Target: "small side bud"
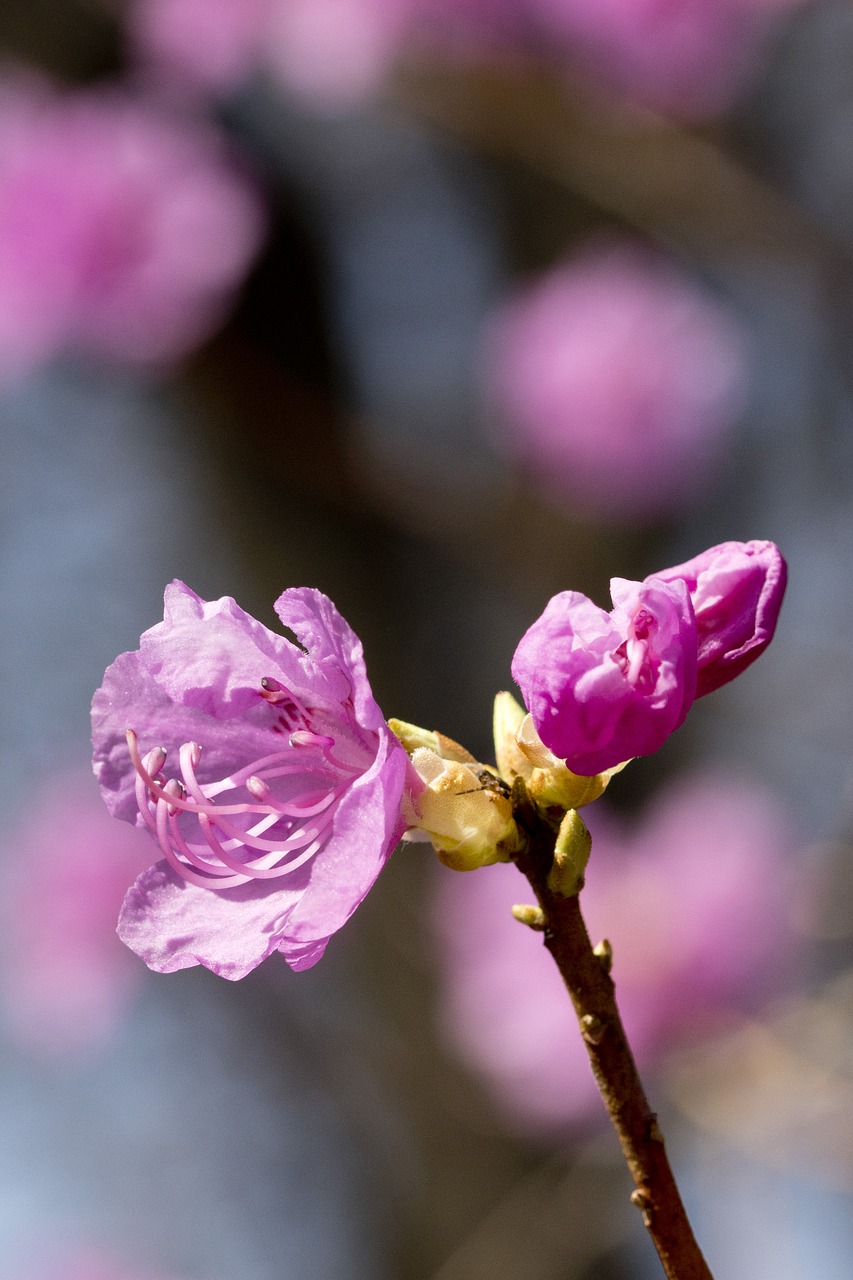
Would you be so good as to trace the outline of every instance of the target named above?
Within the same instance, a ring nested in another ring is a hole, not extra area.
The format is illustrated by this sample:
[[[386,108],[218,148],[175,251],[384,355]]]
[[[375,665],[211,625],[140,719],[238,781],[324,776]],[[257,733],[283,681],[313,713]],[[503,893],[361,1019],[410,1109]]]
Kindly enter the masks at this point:
[[[539,905],[525,904],[516,904],[511,909],[512,916],[519,922],[536,931],[544,931],[546,925],[544,913]]]
[[[463,747],[452,739],[437,731],[426,730],[416,725],[392,718],[388,721],[388,725],[410,755],[422,748],[432,751],[442,759],[468,764],[476,763],[475,758]]]
[[[518,743],[518,730],[528,714],[511,693],[505,691],[497,694],[494,701],[493,728],[495,755],[498,772],[511,784],[517,776],[526,782],[531,776],[532,766]]]
[[[560,826],[554,852],[554,861],[548,877],[548,887],[552,892],[568,897],[576,895],[583,886],[584,874],[591,851],[591,836],[582,819],[576,810],[570,810],[565,814]]]
[[[580,1020],[582,1037],[589,1043],[593,1045],[598,1045],[604,1037],[606,1026],[600,1017],[594,1014],[587,1014],[582,1016]]]
[[[604,938],[592,949],[595,956],[604,972],[609,975],[612,969],[613,957],[613,952],[612,945],[608,939]]]
[[[419,831],[425,832],[432,843],[440,860],[453,869],[465,871],[499,861],[507,861],[518,846],[518,832],[513,818],[511,799],[500,790],[492,788],[467,764],[445,759],[429,748],[422,747],[415,750],[410,762],[425,786],[420,793],[410,798],[409,826],[415,830],[408,833],[410,839]]]

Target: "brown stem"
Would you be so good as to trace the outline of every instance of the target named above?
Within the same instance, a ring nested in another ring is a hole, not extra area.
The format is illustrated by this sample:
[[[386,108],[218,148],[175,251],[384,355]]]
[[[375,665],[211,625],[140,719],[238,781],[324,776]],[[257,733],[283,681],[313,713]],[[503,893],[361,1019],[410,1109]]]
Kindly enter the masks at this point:
[[[522,801],[517,816],[526,836],[523,850],[516,858],[517,865],[533,887],[544,917],[544,940],[558,967],[574,1006],[595,1078],[610,1115],[636,1188],[630,1198],[640,1209],[668,1280],[714,1280],[696,1241],[669,1163],[655,1113],[649,1107],[617,1008],[614,985],[609,973],[609,956],[594,953],[581,913],[578,894],[567,898],[549,888],[548,877],[553,861],[555,830],[532,806]]]

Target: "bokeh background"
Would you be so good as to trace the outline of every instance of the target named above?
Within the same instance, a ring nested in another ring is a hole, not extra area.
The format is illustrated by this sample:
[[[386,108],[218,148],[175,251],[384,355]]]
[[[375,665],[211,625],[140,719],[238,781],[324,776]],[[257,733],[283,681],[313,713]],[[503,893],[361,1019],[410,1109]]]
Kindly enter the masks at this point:
[[[716,1277],[843,1280],[853,1251],[853,1024],[851,747],[853,743],[853,5],[840,0],[156,0],[5,0],[0,10],[0,518],[2,891],[0,895],[0,1278],[7,1280],[619,1280],[660,1274],[557,996],[538,973],[539,940],[512,923],[489,870],[462,877],[439,866],[426,845],[403,846],[317,969],[296,975],[275,958],[235,986],[199,969],[159,978],[122,950],[112,931],[122,892],[151,854],[145,837],[105,818],[88,767],[88,703],[106,665],[160,617],[163,584],[178,576],[208,599],[227,593],[272,627],[274,599],[286,585],[321,586],[364,639],[373,688],[386,713],[445,731],[488,761],[492,695],[507,686],[515,643],[554,591],[574,587],[605,604],[610,576],[639,577],[725,539],[774,538],[789,558],[790,589],[773,648],[735,684],[701,702],[665,749],[619,776],[602,805],[588,893],[636,1020],[644,1072]]]

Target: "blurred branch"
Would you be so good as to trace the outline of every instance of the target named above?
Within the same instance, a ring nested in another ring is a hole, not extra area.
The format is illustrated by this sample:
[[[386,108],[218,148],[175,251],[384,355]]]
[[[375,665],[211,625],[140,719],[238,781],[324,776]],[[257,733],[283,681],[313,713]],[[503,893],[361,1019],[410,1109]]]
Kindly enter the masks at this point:
[[[572,95],[565,80],[534,67],[490,67],[462,73],[441,66],[410,68],[394,87],[398,104],[485,153],[511,159],[576,192],[644,233],[672,241],[699,260],[745,251],[819,263],[841,251],[822,236],[801,211],[702,135],[645,112],[621,110],[612,104],[584,102]]]

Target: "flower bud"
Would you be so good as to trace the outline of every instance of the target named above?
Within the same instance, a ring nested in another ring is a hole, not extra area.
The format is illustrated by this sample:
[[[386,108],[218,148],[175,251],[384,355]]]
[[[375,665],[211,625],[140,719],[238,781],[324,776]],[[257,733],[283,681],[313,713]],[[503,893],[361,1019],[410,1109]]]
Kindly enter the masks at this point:
[[[412,810],[407,816],[410,826],[425,833],[432,843],[440,860],[453,869],[465,871],[499,861],[507,861],[516,844],[517,834],[510,799],[500,791],[492,788],[475,769],[464,763],[444,759],[431,749],[421,746],[415,750],[411,758],[412,765],[425,786],[422,792],[408,800]]]
[[[565,591],[554,597],[518,643],[511,668],[542,741],[575,772],[590,777],[634,757],[657,750],[683,721],[695,696],[698,635],[685,582],[651,579],[643,583],[611,579],[612,611],[608,614],[579,592]]]
[[[548,879],[548,886],[551,891],[570,898],[580,892],[584,882],[584,874],[591,851],[591,836],[582,819],[576,810],[570,810],[564,816],[559,830],[554,853],[554,860]]]
[[[475,758],[463,747],[452,739],[437,731],[429,731],[418,726],[396,719],[389,719],[387,723],[410,755],[420,748],[428,749],[443,759],[471,764],[476,763]]]
[[[531,766],[527,786],[531,798],[542,807],[559,807],[567,810],[580,808],[599,798],[606,788],[613,774],[621,770],[623,764],[601,773],[590,776],[576,775],[541,742],[530,714],[521,723],[517,735],[518,750]]]
[[[774,542],[753,540],[745,543],[732,541],[716,545],[683,564],[656,573],[645,581],[657,580],[670,583],[680,579],[687,585],[696,619],[698,642],[697,697],[712,692],[738,675],[762,653],[773,637],[787,581],[787,565]]]
[[[532,772],[532,765],[518,739],[518,733],[527,713],[510,692],[497,693],[494,703],[493,728],[496,761],[499,774],[511,784],[517,776],[527,782]]]

